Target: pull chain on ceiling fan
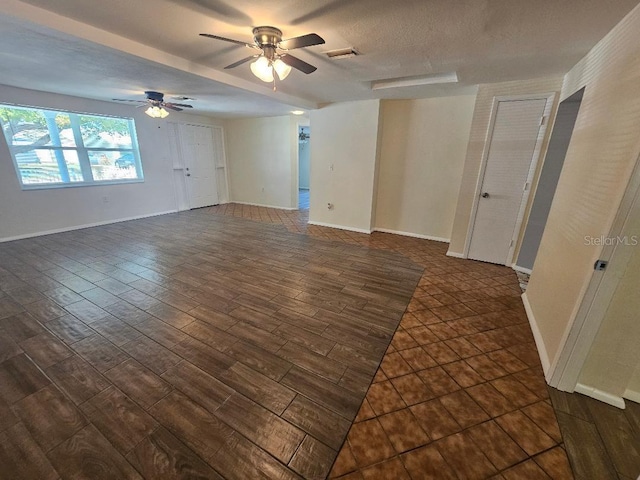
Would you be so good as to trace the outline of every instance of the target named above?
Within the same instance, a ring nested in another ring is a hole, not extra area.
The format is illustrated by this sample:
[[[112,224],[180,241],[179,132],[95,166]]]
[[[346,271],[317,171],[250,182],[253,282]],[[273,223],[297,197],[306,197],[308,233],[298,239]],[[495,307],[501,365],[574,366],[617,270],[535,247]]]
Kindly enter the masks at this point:
[[[290,54],[289,50],[317,45],[326,43],[323,38],[314,33],[283,40],[281,30],[271,26],[260,26],[253,29],[254,43],[252,44],[211,34],[199,34],[202,36],[241,45],[260,52],[223,67],[230,70],[249,61],[256,59],[250,66],[252,72],[256,77],[265,82],[274,82],[275,91],[275,75],[282,81],[288,76],[292,67],[306,74],[313,73],[317,68]]]

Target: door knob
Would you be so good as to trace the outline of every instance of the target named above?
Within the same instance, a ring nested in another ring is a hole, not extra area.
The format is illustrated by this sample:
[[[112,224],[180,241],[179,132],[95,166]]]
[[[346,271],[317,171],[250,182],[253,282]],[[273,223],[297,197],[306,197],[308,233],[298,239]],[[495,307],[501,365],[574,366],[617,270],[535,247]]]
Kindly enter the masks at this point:
[[[189,173],[186,174],[187,178],[188,177],[192,175]]]
[[[488,198],[490,197],[489,193],[485,192],[480,195],[484,198]]]

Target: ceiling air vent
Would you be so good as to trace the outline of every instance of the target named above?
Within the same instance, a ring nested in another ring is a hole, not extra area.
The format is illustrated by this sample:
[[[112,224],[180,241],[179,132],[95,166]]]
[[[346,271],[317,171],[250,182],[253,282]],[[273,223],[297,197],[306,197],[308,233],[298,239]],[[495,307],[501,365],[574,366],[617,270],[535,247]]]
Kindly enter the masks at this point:
[[[348,58],[360,55],[360,54],[355,48],[351,47],[339,49],[323,52],[331,59],[339,59]]]

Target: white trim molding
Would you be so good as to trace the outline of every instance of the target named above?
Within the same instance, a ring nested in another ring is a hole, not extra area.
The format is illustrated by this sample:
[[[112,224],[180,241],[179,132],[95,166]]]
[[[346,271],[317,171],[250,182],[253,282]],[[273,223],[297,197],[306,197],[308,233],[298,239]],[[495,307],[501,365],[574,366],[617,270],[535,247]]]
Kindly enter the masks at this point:
[[[623,395],[623,399],[627,399],[634,402],[639,403],[640,403],[640,392],[637,392],[632,390],[626,389]]]
[[[541,333],[539,329],[529,302],[525,291],[521,296],[529,323],[532,331],[545,376],[547,383],[550,371],[550,360],[543,341]]]
[[[514,270],[518,272],[527,274],[531,275],[532,274],[532,270],[524,267],[519,266],[515,264],[512,264],[511,267]]]
[[[455,258],[467,259],[467,255],[466,257],[463,253],[455,252],[454,252],[450,250],[448,252],[447,250],[446,256],[447,256]]]
[[[609,393],[590,386],[579,383],[577,383],[574,391],[616,407],[621,409],[625,409],[625,403],[623,398],[618,396],[613,395]]]
[[[394,229],[378,228],[374,228],[373,232],[374,231],[384,233],[394,234],[404,236],[434,241],[446,243],[450,243],[450,239],[446,238],[427,235],[409,232],[393,230]]]
[[[146,218],[168,214],[175,213],[179,211],[175,209],[166,211],[155,213],[104,221],[80,225],[73,226],[50,230],[26,234],[10,237],[0,238],[0,243],[24,239],[65,232],[77,230],[99,226]]]
[[[370,230],[362,229],[358,228],[326,223],[313,221],[308,221],[308,224],[311,225],[319,226],[338,229],[343,230],[356,232],[359,233],[370,234],[373,232]]]

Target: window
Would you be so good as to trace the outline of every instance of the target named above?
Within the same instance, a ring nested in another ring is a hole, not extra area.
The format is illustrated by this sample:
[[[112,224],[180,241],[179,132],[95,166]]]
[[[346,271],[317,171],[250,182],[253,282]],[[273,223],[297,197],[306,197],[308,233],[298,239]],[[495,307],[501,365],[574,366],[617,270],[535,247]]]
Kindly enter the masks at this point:
[[[5,136],[23,189],[61,187],[136,182],[142,181],[143,175],[135,134],[134,119],[54,111],[13,106],[0,105],[0,123]]]

